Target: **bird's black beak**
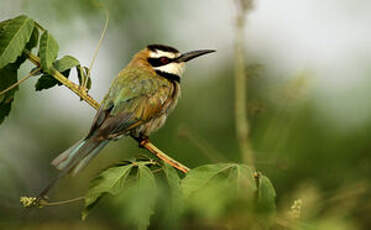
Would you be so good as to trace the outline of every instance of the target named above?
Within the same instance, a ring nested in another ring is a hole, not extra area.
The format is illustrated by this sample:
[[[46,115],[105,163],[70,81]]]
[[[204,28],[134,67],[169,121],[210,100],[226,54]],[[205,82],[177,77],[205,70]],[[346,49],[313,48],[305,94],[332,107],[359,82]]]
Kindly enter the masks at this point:
[[[215,52],[215,50],[197,50],[195,51],[191,51],[183,54],[175,60],[175,61],[179,63],[184,62],[190,61],[191,60],[197,57],[210,53]]]

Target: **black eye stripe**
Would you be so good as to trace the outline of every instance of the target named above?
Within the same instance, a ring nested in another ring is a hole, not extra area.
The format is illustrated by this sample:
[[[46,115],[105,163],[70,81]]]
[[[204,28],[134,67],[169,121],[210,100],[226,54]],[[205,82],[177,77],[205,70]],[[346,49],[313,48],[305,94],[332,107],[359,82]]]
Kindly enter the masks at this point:
[[[165,57],[162,57],[158,57],[160,58],[150,58],[147,59],[150,64],[154,67],[157,67],[165,65],[170,63],[176,59],[174,59],[168,58],[166,56],[167,60],[169,61],[167,63],[163,63],[161,60],[161,58],[164,58]]]

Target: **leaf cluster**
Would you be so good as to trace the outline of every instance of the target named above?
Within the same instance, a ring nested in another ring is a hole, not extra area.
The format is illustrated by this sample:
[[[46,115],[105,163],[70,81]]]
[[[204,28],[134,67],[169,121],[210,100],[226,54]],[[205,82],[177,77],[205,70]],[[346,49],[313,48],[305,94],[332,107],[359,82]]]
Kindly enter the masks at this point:
[[[275,191],[268,178],[253,171],[249,166],[231,163],[209,164],[193,169],[182,179],[173,168],[167,164],[161,165],[152,161],[140,161],[138,162],[126,162],[115,165],[103,171],[92,181],[89,189],[85,196],[85,208],[82,214],[84,220],[90,212],[102,198],[108,195],[112,195],[114,206],[120,210],[118,216],[127,224],[138,229],[146,229],[150,224],[150,219],[160,205],[166,223],[170,226],[177,226],[183,214],[190,212],[198,214],[199,218],[216,219],[223,217],[225,210],[237,203],[243,204],[243,208],[247,207],[247,210],[238,210],[251,218],[251,223],[269,226],[272,222],[268,221],[275,214]]]
[[[35,90],[38,91],[51,88],[62,84],[52,76],[55,71],[61,72],[68,79],[71,69],[76,68],[80,85],[86,87],[86,91],[91,88],[90,72],[86,67],[82,67],[77,59],[69,55],[57,59],[58,56],[59,46],[56,40],[51,34],[32,19],[24,15],[20,16],[0,22],[0,92],[4,92],[0,94],[0,124],[11,111],[11,105],[14,100],[15,93],[18,89],[17,80],[18,82],[18,73],[21,65],[27,60],[28,56],[34,48],[38,48],[37,56],[40,60],[40,71],[30,71],[30,75],[35,76],[41,75],[35,86]],[[11,87],[15,85],[17,87]]]

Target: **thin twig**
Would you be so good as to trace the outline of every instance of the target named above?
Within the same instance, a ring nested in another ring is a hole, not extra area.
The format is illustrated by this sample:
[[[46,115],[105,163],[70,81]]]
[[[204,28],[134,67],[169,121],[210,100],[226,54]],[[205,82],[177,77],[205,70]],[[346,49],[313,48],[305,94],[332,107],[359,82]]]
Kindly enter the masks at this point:
[[[48,206],[57,206],[72,203],[78,201],[86,199],[84,198],[86,197],[82,196],[68,200],[54,202],[50,202],[42,197],[27,196],[24,196],[20,197],[20,202],[24,208],[40,207],[38,208],[40,208]]]
[[[83,196],[79,197],[78,197],[71,199],[62,201],[50,202],[46,201],[48,200],[42,200],[40,201],[40,205],[45,206],[45,207],[48,206],[56,206],[72,203],[78,201],[83,200],[86,198]]]
[[[100,104],[96,101],[84,91],[80,89],[80,87],[76,84],[67,79],[64,75],[59,72],[53,67],[51,67],[51,75],[60,82],[72,91],[77,95],[79,96],[90,105],[97,110],[100,106]],[[25,51],[25,53],[30,61],[34,64],[38,66],[40,66],[40,58],[34,55],[30,52],[29,51]]]
[[[247,163],[254,168],[254,159],[253,152],[250,145],[249,140],[249,123],[248,123],[246,106],[247,104],[246,100],[247,92],[247,78],[245,68],[244,45],[244,35],[245,17],[246,9],[244,5],[243,0],[236,0],[237,11],[236,22],[235,55],[235,118],[236,132],[242,154],[243,162]]]
[[[12,85],[6,89],[0,92],[0,95],[2,95],[9,91],[13,89],[28,79],[41,70],[41,68],[36,68],[35,70],[29,73],[23,78]]]
[[[93,66],[95,62],[98,52],[101,47],[106,31],[108,27],[109,19],[109,11],[105,8],[104,7],[105,17],[105,24],[100,38],[97,44],[97,46],[94,53],[93,57],[89,66],[89,72],[88,77],[84,82],[83,87],[84,88],[86,88],[87,83],[89,77],[90,79],[90,74]]]
[[[188,173],[190,169],[186,166],[182,164],[170,157],[164,153],[154,145],[150,142],[148,142],[143,145],[144,147],[145,148],[159,158],[173,167],[185,173]]]
[[[149,143],[149,140],[142,141],[144,140],[133,135],[130,136],[140,144],[138,145],[146,149],[159,158],[173,167],[185,173],[189,172],[190,169],[184,165],[183,165],[164,153],[150,142]]]
[[[101,105],[96,101],[84,91],[77,85],[69,80],[62,74],[53,67],[51,67],[51,75],[60,82],[68,88],[85,101],[95,109],[98,110]],[[187,173],[190,169],[179,162],[173,159],[159,149],[154,145],[148,141],[142,145],[143,147],[156,156],[173,167],[185,173]],[[40,59],[27,50],[25,53],[30,61],[35,65],[40,66]],[[138,141],[135,137],[134,139]]]

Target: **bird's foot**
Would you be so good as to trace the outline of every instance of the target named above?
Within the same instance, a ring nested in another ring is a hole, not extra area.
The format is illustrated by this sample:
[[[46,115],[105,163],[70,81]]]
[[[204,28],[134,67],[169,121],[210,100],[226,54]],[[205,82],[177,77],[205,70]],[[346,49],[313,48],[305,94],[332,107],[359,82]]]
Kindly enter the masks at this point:
[[[139,141],[139,146],[140,148],[144,148],[145,146],[149,141],[149,137],[147,136],[141,136],[137,139],[139,139],[138,143]]]

